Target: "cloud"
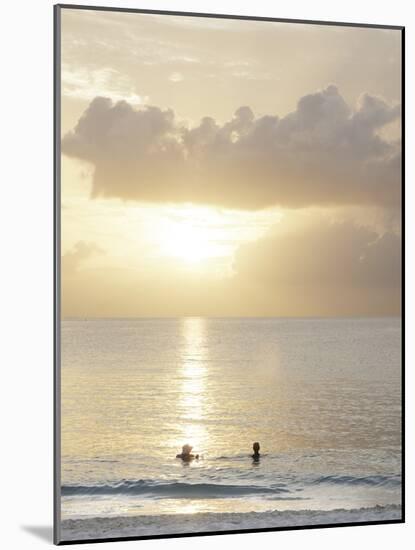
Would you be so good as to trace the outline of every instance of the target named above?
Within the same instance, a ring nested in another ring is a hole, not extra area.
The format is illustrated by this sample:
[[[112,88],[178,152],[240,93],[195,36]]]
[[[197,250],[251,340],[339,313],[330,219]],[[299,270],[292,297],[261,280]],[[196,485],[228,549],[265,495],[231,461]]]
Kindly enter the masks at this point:
[[[94,243],[90,243],[83,241],[78,241],[73,247],[62,256],[62,273],[64,277],[71,276],[77,273],[84,263],[90,258],[105,253],[99,246]]]
[[[211,117],[204,117],[198,126],[189,128],[179,124],[172,110],[149,106],[137,110],[124,100],[114,104],[109,99],[98,97],[91,102],[74,129],[63,138],[62,149],[65,154],[90,162],[95,166],[92,197],[116,197],[126,200],[153,202],[192,202],[244,209],[258,209],[276,205],[295,208],[313,205],[367,205],[396,208],[400,206],[401,150],[400,142],[386,140],[378,134],[385,126],[400,119],[400,105],[390,105],[378,97],[363,93],[355,109],[350,108],[333,84],[321,91],[303,96],[298,102],[296,110],[281,118],[274,115],[255,116],[250,106],[239,107],[231,120],[221,124]]]
[[[183,81],[183,76],[182,74],[178,72],[173,72],[169,77],[169,81],[174,82],[179,82]]]
[[[138,105],[147,101],[149,97],[142,97],[135,93],[133,82],[127,77],[121,74],[117,71],[108,67],[97,69],[88,69],[80,68],[74,69],[65,64],[62,69],[62,94],[67,97],[90,101],[96,97],[98,92],[104,95],[108,95],[115,101],[125,100],[134,105]]]
[[[354,314],[375,315],[398,314],[400,310],[401,276],[401,237],[393,232],[387,232],[381,235],[368,228],[358,226],[351,222],[331,223],[326,220],[309,223],[299,230],[292,229],[288,234],[275,230],[266,237],[255,242],[241,246],[235,258],[235,285],[251,286],[252,293],[264,293],[272,304],[301,314],[346,315]]]

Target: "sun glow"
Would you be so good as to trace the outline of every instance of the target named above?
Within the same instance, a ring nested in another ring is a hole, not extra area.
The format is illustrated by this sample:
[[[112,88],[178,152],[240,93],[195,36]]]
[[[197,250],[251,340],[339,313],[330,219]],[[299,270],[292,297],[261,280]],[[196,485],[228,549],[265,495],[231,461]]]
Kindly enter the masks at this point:
[[[176,219],[167,219],[162,229],[161,238],[161,250],[164,255],[177,259],[190,266],[204,265],[208,261],[221,258],[228,257],[232,254],[234,246],[230,241],[230,236],[221,224],[222,219],[218,218],[208,209],[189,207],[185,209],[178,209],[173,214]]]
[[[193,270],[202,270],[218,276],[224,276],[232,273],[233,260],[235,252],[240,245],[257,239],[263,234],[278,215],[274,212],[272,216],[268,213],[250,213],[235,211],[226,211],[213,208],[190,205],[182,206],[177,205],[152,210],[148,216],[148,228],[140,233],[149,236],[149,244],[154,244],[154,250],[158,258],[168,258],[173,260],[177,266],[181,264]],[[135,219],[143,219],[142,213],[138,216],[136,211]]]
[[[166,251],[169,255],[180,259],[191,264],[197,264],[210,258],[221,255],[221,250],[217,243],[216,243],[209,238],[209,231],[205,228],[197,227],[190,223],[182,222],[173,226],[166,242]]]

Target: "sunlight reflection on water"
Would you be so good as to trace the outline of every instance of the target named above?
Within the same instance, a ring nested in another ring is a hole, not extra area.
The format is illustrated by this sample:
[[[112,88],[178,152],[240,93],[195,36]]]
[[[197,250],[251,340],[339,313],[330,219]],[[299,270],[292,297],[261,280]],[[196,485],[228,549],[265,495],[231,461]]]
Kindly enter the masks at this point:
[[[208,432],[206,427],[203,423],[206,413],[207,402],[206,395],[206,378],[208,349],[206,339],[206,321],[202,318],[183,318],[182,323],[183,346],[182,357],[182,370],[180,394],[178,406],[178,415],[181,419],[180,425],[181,433],[181,438],[177,445],[188,443],[193,445],[195,453],[207,447]]]

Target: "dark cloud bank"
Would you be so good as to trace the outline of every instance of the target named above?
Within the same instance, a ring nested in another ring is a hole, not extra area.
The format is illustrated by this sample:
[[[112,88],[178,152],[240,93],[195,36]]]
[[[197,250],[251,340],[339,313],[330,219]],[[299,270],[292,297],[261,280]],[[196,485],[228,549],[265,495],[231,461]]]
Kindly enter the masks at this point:
[[[283,285],[353,287],[399,288],[401,280],[401,259],[400,236],[390,232],[380,235],[369,229],[349,222],[341,223],[317,222],[302,230],[286,234],[275,231],[267,237],[241,247],[236,257],[235,267],[237,273],[263,284],[270,284],[277,287]]]
[[[203,118],[198,126],[189,128],[179,124],[172,110],[147,107],[137,110],[124,101],[113,104],[110,99],[98,97],[91,102],[74,129],[63,138],[62,149],[65,154],[90,162],[95,166],[92,196],[116,197],[126,200],[157,202],[193,202],[245,209],[256,209],[277,205],[296,208],[312,205],[336,205],[359,204],[396,208],[400,206],[401,144],[383,139],[378,133],[385,125],[400,119],[400,106],[389,105],[381,99],[364,93],[355,110],[350,109],[335,86],[331,85],[324,90],[304,96],[299,100],[295,111],[283,117],[267,115],[256,118],[250,107],[240,107],[231,120],[221,125],[210,117]]]

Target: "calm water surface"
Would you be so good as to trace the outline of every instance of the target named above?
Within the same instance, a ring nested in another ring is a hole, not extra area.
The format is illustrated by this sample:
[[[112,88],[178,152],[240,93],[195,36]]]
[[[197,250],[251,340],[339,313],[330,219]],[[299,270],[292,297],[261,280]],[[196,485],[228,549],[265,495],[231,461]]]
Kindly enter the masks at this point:
[[[399,319],[321,319],[184,318],[160,319],[64,320],[62,324],[62,518],[209,511],[259,512],[268,510],[353,508],[400,503],[400,457],[401,327]],[[203,458],[186,466],[175,458],[183,443],[190,443]],[[262,457],[258,465],[250,459],[252,441],[260,441]]]

